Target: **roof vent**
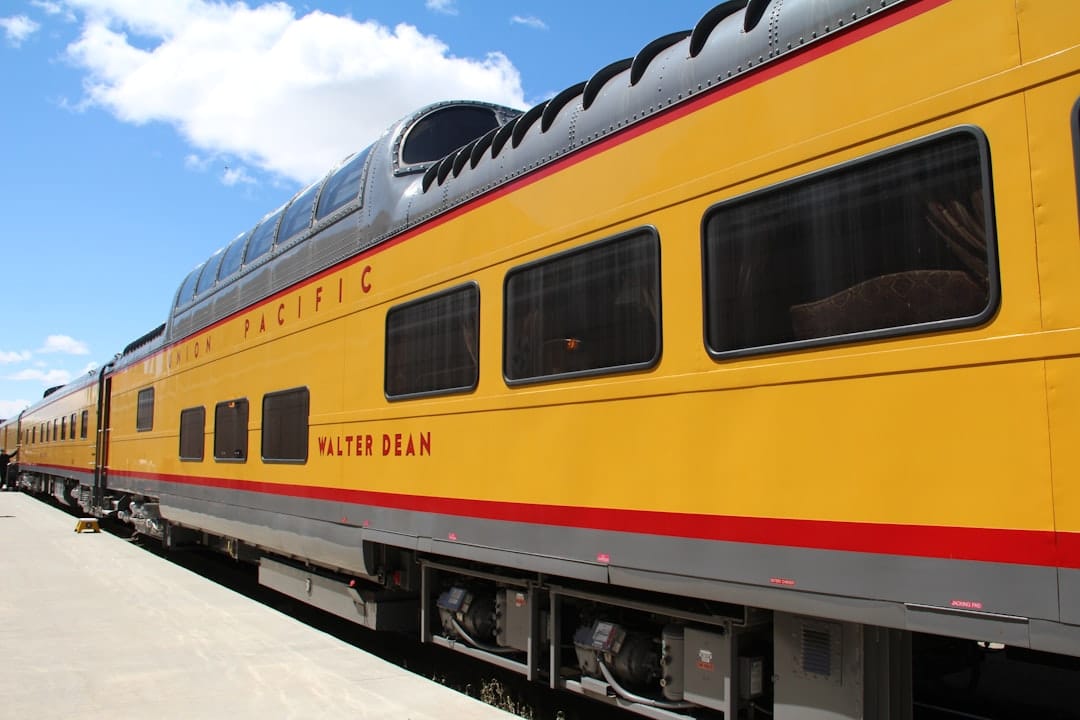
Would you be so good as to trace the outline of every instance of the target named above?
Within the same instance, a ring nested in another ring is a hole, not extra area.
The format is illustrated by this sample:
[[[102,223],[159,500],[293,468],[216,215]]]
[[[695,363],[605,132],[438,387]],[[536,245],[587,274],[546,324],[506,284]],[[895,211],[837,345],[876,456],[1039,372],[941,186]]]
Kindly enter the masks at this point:
[[[689,51],[690,58],[697,57],[704,47],[711,33],[719,23],[739,10],[747,6],[748,0],[726,0],[710,10],[699,20],[692,33]]]
[[[587,110],[595,100],[606,83],[615,76],[621,73],[632,66],[633,58],[627,58],[612,63],[598,71],[593,76],[586,84],[583,94],[583,108]]]
[[[657,55],[690,35],[691,31],[687,30],[668,34],[652,41],[639,51],[633,60],[631,70],[630,84],[635,86],[644,74],[649,64]]]
[[[746,9],[744,19],[744,32],[748,33],[756,27],[765,13],[771,1],[772,0],[749,0]]]
[[[546,132],[550,127],[561,110],[566,105],[575,98],[581,95],[586,86],[586,82],[581,82],[565,89],[548,101],[542,114],[541,127],[541,132]]]

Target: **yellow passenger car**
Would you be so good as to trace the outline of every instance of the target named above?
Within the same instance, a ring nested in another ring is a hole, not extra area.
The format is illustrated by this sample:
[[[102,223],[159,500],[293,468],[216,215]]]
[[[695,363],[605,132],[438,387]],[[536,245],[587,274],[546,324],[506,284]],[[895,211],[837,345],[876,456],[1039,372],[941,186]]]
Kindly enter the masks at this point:
[[[109,371],[108,492],[122,504],[133,498],[159,503],[167,543],[177,534],[259,557],[265,583],[309,600],[312,576],[347,598],[356,584],[418,600],[424,638],[643,712],[743,711],[764,696],[778,719],[810,709],[863,718],[866,687],[883,681],[896,691],[912,631],[1080,656],[1080,451],[1073,439],[1080,420],[1080,320],[1076,140],[1080,132],[1080,5],[1006,0],[754,0],[721,3],[688,32],[669,35],[523,114],[480,103],[445,103],[420,110],[218,252],[184,279],[162,333],[124,354]],[[730,653],[722,677],[737,687],[763,652],[778,679],[757,694],[735,697],[689,673],[710,646]],[[890,672],[839,684],[842,658],[870,654],[872,638]],[[824,638],[825,663],[812,672],[789,659],[810,650],[790,638]],[[620,654],[623,647],[667,648],[640,665]]]

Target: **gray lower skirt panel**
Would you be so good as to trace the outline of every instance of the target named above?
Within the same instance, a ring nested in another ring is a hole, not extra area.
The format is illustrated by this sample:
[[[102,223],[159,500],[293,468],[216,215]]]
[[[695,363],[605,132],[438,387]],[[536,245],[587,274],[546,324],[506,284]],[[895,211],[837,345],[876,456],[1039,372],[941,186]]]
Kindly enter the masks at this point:
[[[536,572],[830,618],[1039,648],[1050,637],[1058,651],[1080,656],[1080,638],[1065,625],[1055,638],[1045,627],[1059,625],[1058,569],[1037,566],[810,549],[683,538],[482,519],[230,490],[152,483],[142,491],[160,496],[162,515],[169,520],[238,539],[330,567],[364,573],[362,542],[374,542]],[[1029,619],[1040,621],[1038,633],[1031,633]]]
[[[83,471],[74,469],[49,467],[24,463],[19,465],[20,473],[30,473],[57,478],[74,480],[83,485],[93,485],[94,473],[91,471]]]

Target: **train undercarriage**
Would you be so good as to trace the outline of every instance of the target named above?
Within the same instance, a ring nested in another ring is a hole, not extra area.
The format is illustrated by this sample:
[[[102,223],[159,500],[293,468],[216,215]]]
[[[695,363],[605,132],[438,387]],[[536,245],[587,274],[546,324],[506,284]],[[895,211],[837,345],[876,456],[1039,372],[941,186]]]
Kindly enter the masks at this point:
[[[515,673],[530,681],[583,696],[634,715],[664,720],[726,718],[793,720],[918,719],[917,708],[944,698],[974,697],[986,659],[1010,654],[1041,666],[1056,665],[1070,687],[1080,676],[1080,663],[989,643],[934,636],[852,622],[612,586],[497,567],[366,542],[363,551],[367,575],[316,566],[304,560],[163,519],[156,499],[126,494],[108,496],[100,507],[93,504],[89,487],[64,478],[23,473],[16,476],[19,489],[44,496],[77,511],[117,521],[173,550],[200,545],[257,566],[259,584],[371,630],[400,632]],[[1057,692],[1053,680],[1046,697],[1027,698],[1054,718],[1077,718],[1075,704],[1052,696]],[[965,717],[1019,717],[966,712]]]

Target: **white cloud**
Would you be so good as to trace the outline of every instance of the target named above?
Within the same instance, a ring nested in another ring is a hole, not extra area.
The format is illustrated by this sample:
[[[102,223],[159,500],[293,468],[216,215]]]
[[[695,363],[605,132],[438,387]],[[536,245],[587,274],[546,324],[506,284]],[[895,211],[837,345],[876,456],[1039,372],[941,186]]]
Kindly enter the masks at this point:
[[[226,165],[221,178],[221,182],[227,186],[233,186],[237,184],[254,184],[256,181],[247,172],[246,168],[242,167],[234,168]]]
[[[73,378],[69,371],[58,369],[44,371],[33,369],[26,369],[5,377],[5,379],[15,381],[39,381],[46,386],[50,386],[66,384]]]
[[[68,58],[85,71],[85,102],[105,108],[126,123],[166,122],[174,125],[201,154],[229,154],[245,163],[304,183],[316,179],[351,152],[375,140],[389,124],[426,103],[448,99],[468,98],[524,107],[519,71],[499,52],[480,59],[455,58],[444,43],[404,23],[392,28],[316,11],[297,18],[292,8],[281,1],[252,8],[242,2],[225,3],[202,0],[70,0],[69,5],[84,14],[80,37],[67,48]]]
[[[50,0],[31,0],[31,5],[40,9],[48,15],[57,15],[62,12],[62,8],[59,3],[48,1]]]
[[[456,7],[455,0],[426,0],[425,7],[430,10],[441,13],[451,15],[457,15],[458,11]]]
[[[28,361],[33,356],[29,351],[0,351],[0,364],[8,364]]]
[[[15,47],[19,47],[24,40],[39,29],[41,25],[24,15],[13,16],[0,18],[0,27],[4,32],[7,42]]]
[[[51,335],[46,338],[44,346],[37,351],[41,353],[62,353],[74,355],[84,355],[90,353],[85,343],[64,335]]]
[[[52,16],[63,15],[64,20],[71,22],[76,21],[76,16],[69,10],[65,9],[61,3],[50,0],[31,0],[30,4],[43,12],[47,15]]]
[[[549,28],[544,21],[534,16],[520,16],[516,15],[511,18],[510,23],[515,24],[524,25],[534,29],[545,30]]]
[[[14,400],[0,400],[0,418],[12,418],[18,415],[24,409],[30,405],[30,401],[21,399]]]
[[[213,157],[203,157],[196,154],[188,154],[184,159],[185,168],[202,172],[207,170],[213,161]]]

